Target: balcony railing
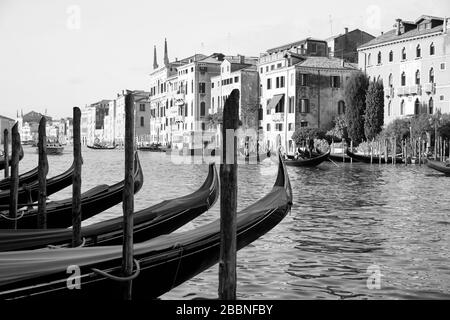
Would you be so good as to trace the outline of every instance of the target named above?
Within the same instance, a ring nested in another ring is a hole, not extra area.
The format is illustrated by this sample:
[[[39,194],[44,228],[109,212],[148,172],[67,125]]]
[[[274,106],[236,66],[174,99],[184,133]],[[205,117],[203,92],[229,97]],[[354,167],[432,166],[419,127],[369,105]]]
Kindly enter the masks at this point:
[[[177,93],[175,96],[175,105],[180,106],[184,105],[185,103],[185,94],[183,93]]]
[[[412,95],[421,95],[422,91],[420,83],[419,85],[410,86],[409,89],[409,94]]]
[[[393,87],[389,87],[385,89],[385,94],[387,98],[393,98],[394,96],[394,89]]]
[[[398,87],[397,91],[397,95],[399,96],[408,95],[409,93],[408,87],[402,86],[403,87]]]
[[[435,94],[436,92],[436,87],[435,83],[427,83],[423,85],[423,90],[428,94]]]
[[[272,121],[275,122],[284,122],[285,114],[283,113],[276,113],[272,115]]]
[[[175,121],[176,123],[180,123],[184,122],[184,116],[179,115],[175,117]]]

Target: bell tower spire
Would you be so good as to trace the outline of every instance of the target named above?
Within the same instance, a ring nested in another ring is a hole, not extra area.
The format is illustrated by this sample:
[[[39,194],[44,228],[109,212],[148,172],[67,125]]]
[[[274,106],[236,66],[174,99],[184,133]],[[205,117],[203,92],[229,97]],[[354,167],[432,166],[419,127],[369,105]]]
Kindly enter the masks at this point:
[[[156,45],[155,47],[154,45],[154,57],[153,68],[156,69],[158,68],[157,59]]]
[[[165,37],[164,53],[164,64],[166,67],[169,63],[168,53],[167,44],[167,40]]]

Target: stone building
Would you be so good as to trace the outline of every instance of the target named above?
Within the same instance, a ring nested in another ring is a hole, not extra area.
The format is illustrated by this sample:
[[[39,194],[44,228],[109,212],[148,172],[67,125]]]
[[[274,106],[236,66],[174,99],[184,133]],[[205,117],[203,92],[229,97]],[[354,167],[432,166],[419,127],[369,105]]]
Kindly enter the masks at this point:
[[[293,153],[295,146],[292,136],[296,129],[301,127],[330,128],[334,117],[345,112],[344,93],[344,87],[352,72],[358,72],[357,66],[346,62],[341,59],[328,57],[327,51],[322,49],[323,56],[309,56],[305,50],[299,50],[298,46],[281,46],[283,50],[266,52],[261,54],[258,65],[260,80],[260,106],[262,110],[262,119],[261,123],[264,131],[264,148],[275,151],[280,144],[289,153]]]
[[[327,39],[329,52],[330,56],[332,57],[344,59],[346,61],[352,63],[358,63],[358,53],[357,48],[362,45],[370,41],[375,38],[375,37],[370,34],[359,29],[356,29],[349,32],[347,27],[345,28],[345,32],[343,33]]]
[[[422,113],[434,114],[438,108],[444,113],[450,112],[450,36],[449,19],[424,15],[413,21],[405,21],[397,19],[393,29],[383,33],[382,35],[363,45],[358,48],[360,69],[366,72],[371,80],[378,79],[383,82],[385,91],[385,101],[384,124],[388,123],[399,117],[413,116]]]

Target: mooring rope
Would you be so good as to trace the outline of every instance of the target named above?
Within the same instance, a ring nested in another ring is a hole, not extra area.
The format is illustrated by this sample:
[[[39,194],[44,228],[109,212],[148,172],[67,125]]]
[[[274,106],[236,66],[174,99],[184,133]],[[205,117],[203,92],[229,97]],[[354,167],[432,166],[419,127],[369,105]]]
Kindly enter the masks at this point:
[[[124,282],[133,280],[137,278],[140,273],[140,265],[138,260],[137,259],[133,259],[134,262],[136,266],[136,270],[135,273],[127,277],[121,277],[112,275],[104,271],[94,268],[91,269],[93,272],[115,281]]]
[[[54,249],[67,248],[67,244],[63,245],[47,245],[47,248],[50,249]],[[83,237],[82,242],[81,244],[75,247],[72,248],[79,248],[84,247],[84,246],[86,243],[86,239],[87,238]]]
[[[16,221],[22,218],[24,214],[24,212],[27,210],[20,210],[18,211],[22,213],[18,216],[14,218],[9,217],[4,214],[0,214],[0,217],[10,221]]]

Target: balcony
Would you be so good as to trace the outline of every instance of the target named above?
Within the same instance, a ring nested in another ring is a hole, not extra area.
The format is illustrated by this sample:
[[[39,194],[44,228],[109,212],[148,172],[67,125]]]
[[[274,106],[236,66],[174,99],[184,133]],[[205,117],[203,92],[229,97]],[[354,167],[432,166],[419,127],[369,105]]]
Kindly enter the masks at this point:
[[[183,93],[177,93],[175,96],[175,105],[179,106],[183,106],[185,103],[185,94]]]
[[[421,85],[420,84],[418,85],[410,86],[409,89],[409,94],[412,95],[421,95],[422,91]]]
[[[423,85],[423,90],[428,94],[435,94],[436,92],[436,84],[434,83],[427,83]]]
[[[283,113],[276,113],[272,115],[272,121],[275,122],[284,122],[285,114]]]
[[[409,93],[408,87],[402,86],[403,87],[398,87],[397,91],[397,95],[400,96],[408,95]]]
[[[184,116],[179,115],[175,117],[175,122],[178,123],[183,123],[184,121]]]

